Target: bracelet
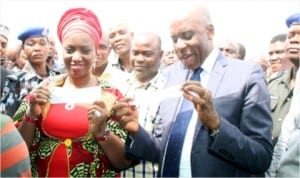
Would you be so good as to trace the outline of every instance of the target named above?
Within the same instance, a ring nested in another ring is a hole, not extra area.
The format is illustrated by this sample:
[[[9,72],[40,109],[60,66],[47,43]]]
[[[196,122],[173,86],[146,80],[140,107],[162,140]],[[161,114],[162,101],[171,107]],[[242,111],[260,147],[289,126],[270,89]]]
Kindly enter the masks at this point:
[[[35,125],[37,123],[38,119],[39,118],[33,118],[29,117],[26,113],[25,115],[25,121],[27,122]]]
[[[106,129],[105,128],[104,134],[102,136],[96,137],[96,140],[100,142],[103,142],[107,140],[110,135],[110,130]]]

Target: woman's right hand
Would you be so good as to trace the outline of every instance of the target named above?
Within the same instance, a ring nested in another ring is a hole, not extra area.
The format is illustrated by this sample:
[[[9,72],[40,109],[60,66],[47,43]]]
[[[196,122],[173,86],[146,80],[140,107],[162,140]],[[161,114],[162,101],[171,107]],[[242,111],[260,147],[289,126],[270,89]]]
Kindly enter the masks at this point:
[[[115,103],[112,108],[115,118],[116,116],[116,121],[119,122],[119,123],[123,129],[127,131],[131,134],[135,134],[138,130],[139,125],[138,120],[138,112],[136,106],[132,104],[133,99],[131,98],[123,98]]]
[[[41,86],[37,88],[30,92],[29,97],[29,104],[30,106],[28,110],[27,111],[28,116],[32,118],[36,118],[40,116],[41,115],[43,110],[46,106],[50,99],[50,92],[47,87]]]

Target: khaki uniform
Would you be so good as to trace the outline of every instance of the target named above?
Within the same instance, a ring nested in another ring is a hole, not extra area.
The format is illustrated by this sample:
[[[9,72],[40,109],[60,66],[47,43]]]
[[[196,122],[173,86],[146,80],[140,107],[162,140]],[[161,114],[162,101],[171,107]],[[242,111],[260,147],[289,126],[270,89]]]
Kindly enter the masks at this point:
[[[269,79],[267,83],[271,98],[271,107],[273,122],[272,140],[274,145],[277,141],[278,137],[280,133],[282,122],[284,119],[289,110],[293,93],[293,89],[291,89],[289,85],[291,77],[292,69],[287,70],[279,72],[273,77]]]

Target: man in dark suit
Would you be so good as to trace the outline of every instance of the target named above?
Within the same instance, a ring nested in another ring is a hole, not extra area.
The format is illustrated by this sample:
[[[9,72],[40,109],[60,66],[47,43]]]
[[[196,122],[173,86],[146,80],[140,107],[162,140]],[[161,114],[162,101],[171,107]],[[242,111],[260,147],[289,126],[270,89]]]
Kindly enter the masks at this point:
[[[208,177],[212,176],[221,177],[247,177],[255,175],[263,175],[270,163],[272,155],[272,145],[271,141],[272,121],[270,110],[270,99],[263,72],[258,64],[249,63],[244,61],[228,59],[213,45],[214,30],[209,13],[204,7],[198,6],[185,13],[174,20],[170,25],[171,35],[175,49],[180,61],[166,69],[167,83],[166,90],[170,87],[181,86],[183,97],[170,94],[161,101],[160,108],[155,122],[160,123],[157,127],[157,136],[162,136],[162,140],[150,135],[140,126],[131,111],[121,102],[113,107],[122,127],[128,131],[129,135],[126,141],[126,155],[133,159],[146,159],[160,164],[159,177]],[[180,121],[187,121],[190,117],[191,120],[182,124],[176,124]],[[192,104],[183,110],[183,106],[188,103]],[[201,74],[196,74],[199,67],[201,67]],[[197,81],[188,81],[198,77]],[[185,130],[184,137],[180,134]]]

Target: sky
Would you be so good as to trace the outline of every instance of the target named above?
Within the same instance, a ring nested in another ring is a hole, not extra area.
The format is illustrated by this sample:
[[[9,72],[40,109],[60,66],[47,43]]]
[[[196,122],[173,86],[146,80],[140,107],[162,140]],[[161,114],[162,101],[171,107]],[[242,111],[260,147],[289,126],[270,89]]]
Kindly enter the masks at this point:
[[[85,7],[94,11],[98,16],[104,30],[105,31],[117,21],[127,21],[133,30],[143,31],[142,30],[157,32],[161,36],[164,48],[169,48],[172,46],[169,34],[169,24],[178,11],[184,8],[188,8],[200,3],[206,6],[210,13],[215,29],[215,34],[214,41],[216,45],[222,39],[229,38],[246,46],[246,59],[261,54],[267,54],[269,42],[272,37],[280,33],[286,33],[287,29],[285,22],[286,18],[293,13],[300,12],[300,0],[0,0],[0,23],[10,27],[9,46],[19,42],[16,36],[26,28],[32,26],[44,26],[49,27],[51,33],[56,36],[56,29],[60,16],[68,9],[74,7]],[[57,39],[57,48],[61,47]]]

